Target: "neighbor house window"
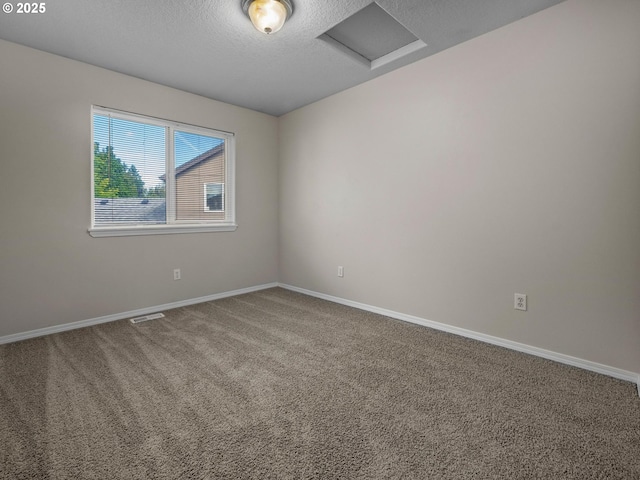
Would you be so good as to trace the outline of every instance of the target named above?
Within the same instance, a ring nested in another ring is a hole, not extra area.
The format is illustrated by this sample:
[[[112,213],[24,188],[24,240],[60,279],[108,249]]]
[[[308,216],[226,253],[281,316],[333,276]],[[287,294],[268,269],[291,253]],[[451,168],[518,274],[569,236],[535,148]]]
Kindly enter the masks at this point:
[[[98,107],[94,107],[92,113],[92,222],[90,233],[95,236],[130,235],[158,233],[175,233],[235,230],[234,199],[234,134]]]
[[[204,185],[204,201],[205,211],[214,212],[219,212],[224,211],[224,183],[209,183]]]

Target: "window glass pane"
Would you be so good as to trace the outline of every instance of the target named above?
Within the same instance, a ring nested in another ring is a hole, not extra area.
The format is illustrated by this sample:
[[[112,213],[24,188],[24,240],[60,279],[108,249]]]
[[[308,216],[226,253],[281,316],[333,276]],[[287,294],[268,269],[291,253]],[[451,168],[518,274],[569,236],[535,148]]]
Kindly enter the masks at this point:
[[[174,134],[174,152],[176,165],[175,172],[176,204],[176,220],[180,221],[191,220],[202,221],[225,220],[224,204],[225,160],[225,143],[224,139],[206,135],[176,130]]]
[[[165,128],[158,126],[114,117],[110,115],[94,114],[94,197],[95,225],[160,224],[166,223],[166,196],[165,179],[166,165]]]

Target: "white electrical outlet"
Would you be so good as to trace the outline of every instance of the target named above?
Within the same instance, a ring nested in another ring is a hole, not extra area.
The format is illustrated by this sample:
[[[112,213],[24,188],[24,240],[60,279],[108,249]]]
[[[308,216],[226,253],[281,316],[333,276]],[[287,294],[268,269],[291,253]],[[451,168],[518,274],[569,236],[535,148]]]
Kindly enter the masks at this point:
[[[526,311],[527,309],[527,295],[525,294],[515,293],[514,296],[514,309],[519,310]]]
[[[344,270],[343,266],[338,266],[338,277],[344,277]]]
[[[179,269],[174,269],[173,272],[173,279],[176,280],[180,280],[181,278],[181,270]]]

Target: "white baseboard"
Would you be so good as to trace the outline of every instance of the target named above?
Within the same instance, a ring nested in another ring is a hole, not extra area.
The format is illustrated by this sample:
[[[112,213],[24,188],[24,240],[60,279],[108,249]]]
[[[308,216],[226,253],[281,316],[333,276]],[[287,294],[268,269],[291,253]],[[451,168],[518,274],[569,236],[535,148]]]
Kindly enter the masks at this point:
[[[636,384],[640,396],[640,374],[555,352],[493,336],[429,320],[349,300],[289,285],[280,283],[279,286],[286,289],[326,300],[379,314],[396,319],[420,325],[488,343],[562,363],[630,382]]]
[[[37,337],[105,323],[144,315],[205,302],[276,287],[278,283],[270,283],[221,293],[154,306],[110,315],[43,328],[15,334],[0,337],[0,344],[11,343]]]
[[[172,309],[276,287],[281,287],[289,290],[393,318],[439,330],[540,357],[555,361],[630,382],[636,384],[640,396],[640,374],[555,352],[457,327],[386,309],[285,284],[276,282],[200,297],[100,317],[48,327],[0,337],[0,345],[56,333],[149,314]]]

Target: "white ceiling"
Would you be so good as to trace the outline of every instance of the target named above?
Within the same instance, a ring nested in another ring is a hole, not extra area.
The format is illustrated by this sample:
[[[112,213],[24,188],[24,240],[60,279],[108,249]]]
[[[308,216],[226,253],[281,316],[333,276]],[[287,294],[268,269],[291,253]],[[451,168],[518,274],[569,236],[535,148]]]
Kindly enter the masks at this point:
[[[372,2],[372,0],[294,0],[294,14],[279,33],[268,36],[256,31],[242,11],[240,0],[51,0],[46,3],[46,12],[41,14],[0,14],[0,38],[225,102],[278,116],[388,72],[554,5],[563,0],[375,0],[380,6],[427,46],[374,69],[319,38],[323,33]]]

